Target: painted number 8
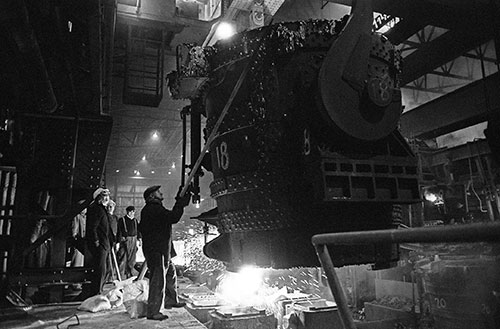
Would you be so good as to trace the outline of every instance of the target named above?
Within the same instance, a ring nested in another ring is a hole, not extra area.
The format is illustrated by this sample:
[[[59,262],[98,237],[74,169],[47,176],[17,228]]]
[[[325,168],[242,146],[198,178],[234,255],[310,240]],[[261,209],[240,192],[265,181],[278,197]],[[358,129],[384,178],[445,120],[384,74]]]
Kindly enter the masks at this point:
[[[229,155],[227,151],[227,143],[225,142],[221,142],[221,143],[216,149],[217,163],[220,169],[227,170],[229,166]]]

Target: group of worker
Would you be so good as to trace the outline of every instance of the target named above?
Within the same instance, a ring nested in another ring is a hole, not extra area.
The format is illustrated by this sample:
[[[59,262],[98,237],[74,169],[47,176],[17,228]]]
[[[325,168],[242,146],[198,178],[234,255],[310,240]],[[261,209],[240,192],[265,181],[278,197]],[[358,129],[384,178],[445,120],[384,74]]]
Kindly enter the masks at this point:
[[[83,257],[84,266],[93,268],[92,281],[83,287],[82,295],[84,298],[103,293],[104,284],[112,279],[111,264],[116,251],[116,262],[125,279],[136,275],[135,264],[137,250],[141,243],[149,272],[149,291],[146,318],[160,321],[169,317],[160,312],[162,305],[166,308],[182,307],[186,304],[179,301],[177,290],[177,279],[175,267],[171,260],[176,255],[172,241],[172,224],[178,223],[183,214],[184,207],[188,205],[191,197],[189,188],[183,196],[179,192],[172,210],[167,209],[162,205],[163,197],[160,185],[154,185],[146,189],[143,194],[146,203],[141,212],[140,223],[135,219],[135,209],[132,205],[126,208],[126,215],[120,218],[113,214],[116,204],[110,198],[110,193],[108,189],[100,188],[93,193],[93,201],[90,206],[76,217],[74,223],[80,223],[80,225],[73,224],[73,237],[82,236],[85,242],[85,256],[76,254],[73,259],[78,258],[80,263]],[[86,224],[81,225],[82,219]]]
[[[116,203],[110,199],[105,207],[109,214],[111,245],[110,253],[108,253],[106,280],[111,281],[114,279],[126,279],[138,274],[135,269],[136,257],[138,249],[141,245],[141,235],[137,228],[137,220],[135,217],[135,206],[129,206],[125,209],[126,213],[124,216],[119,218],[115,213]],[[71,267],[80,267],[85,265],[84,256],[85,248],[84,243],[86,235],[87,217],[87,208],[85,208],[73,219],[72,230],[73,246],[71,256]],[[101,193],[108,194],[108,190],[100,189],[96,195]]]

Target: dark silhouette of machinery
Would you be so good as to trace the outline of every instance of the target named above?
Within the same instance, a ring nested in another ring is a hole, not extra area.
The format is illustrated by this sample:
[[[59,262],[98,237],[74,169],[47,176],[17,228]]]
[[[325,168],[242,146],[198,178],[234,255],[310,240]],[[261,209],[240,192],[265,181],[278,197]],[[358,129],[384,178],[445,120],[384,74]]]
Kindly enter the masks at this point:
[[[216,224],[221,235],[205,246],[205,255],[225,262],[231,270],[246,264],[279,268],[319,265],[311,240],[312,235],[320,233],[385,229],[393,227],[393,205],[417,202],[419,198],[416,161],[411,150],[396,128],[402,109],[398,78],[400,71],[400,53],[382,36],[371,32],[372,12],[368,2],[358,1],[351,15],[339,21],[313,20],[277,24],[245,32],[207,47],[184,45],[178,47],[178,71],[169,75],[169,87],[173,98],[191,98],[192,123],[198,126],[201,115],[206,115],[205,146],[212,162],[204,167],[212,171],[214,179],[210,186],[212,197],[216,199],[218,212]],[[398,259],[397,246],[388,244],[335,247],[335,266],[373,262],[377,268],[385,268]],[[191,136],[195,158],[205,153]]]
[[[37,1],[5,1],[0,4],[2,15],[0,20],[2,47],[0,57],[3,64],[0,70],[0,122],[0,183],[3,191],[0,203],[0,308],[4,306],[4,298],[14,289],[22,295],[26,287],[42,285],[45,293],[53,300],[63,300],[64,283],[81,283],[89,280],[90,268],[66,268],[68,232],[74,217],[91,203],[93,191],[101,185],[105,159],[112,126],[109,105],[110,72],[104,70],[104,64],[109,68],[112,57],[104,49],[102,37],[112,40],[110,27],[105,34],[98,29],[102,26],[111,27],[112,9],[106,7],[106,15],[98,15],[100,8],[96,1],[83,4]],[[104,16],[108,19],[104,25]]]

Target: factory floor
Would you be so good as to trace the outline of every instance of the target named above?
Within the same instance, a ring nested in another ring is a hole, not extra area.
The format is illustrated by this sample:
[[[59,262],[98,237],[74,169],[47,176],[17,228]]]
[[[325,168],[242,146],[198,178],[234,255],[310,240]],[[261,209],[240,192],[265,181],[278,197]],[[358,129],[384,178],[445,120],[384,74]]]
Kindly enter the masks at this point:
[[[162,309],[162,313],[168,315],[168,319],[161,321],[155,321],[144,318],[136,319],[131,319],[129,314],[127,313],[124,304],[118,307],[107,311],[102,311],[94,313],[77,310],[80,302],[39,305],[34,305],[30,310],[21,313],[13,319],[0,319],[0,328],[4,329],[11,328],[51,328],[64,329],[68,328],[83,329],[101,329],[124,328],[131,329],[135,328],[146,329],[160,328],[179,329],[205,329],[207,328],[184,308]],[[181,281],[179,284],[179,291],[180,295],[186,289],[193,289],[192,285]]]

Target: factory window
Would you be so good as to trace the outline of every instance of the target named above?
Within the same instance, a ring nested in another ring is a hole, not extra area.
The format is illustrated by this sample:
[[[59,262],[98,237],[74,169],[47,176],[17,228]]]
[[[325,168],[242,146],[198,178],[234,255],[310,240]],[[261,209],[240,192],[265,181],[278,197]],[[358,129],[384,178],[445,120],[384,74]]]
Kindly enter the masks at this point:
[[[204,21],[211,21],[221,16],[223,3],[221,2],[224,0],[176,0],[176,11],[177,15],[183,17],[196,19]]]

